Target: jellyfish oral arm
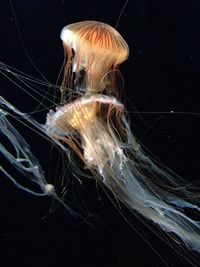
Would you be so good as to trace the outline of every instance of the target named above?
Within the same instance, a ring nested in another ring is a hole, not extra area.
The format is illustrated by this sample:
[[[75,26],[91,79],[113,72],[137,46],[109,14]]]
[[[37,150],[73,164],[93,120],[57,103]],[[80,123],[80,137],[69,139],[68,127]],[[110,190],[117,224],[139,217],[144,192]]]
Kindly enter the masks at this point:
[[[0,151],[4,156],[15,168],[19,170],[19,172],[27,177],[29,177],[32,182],[38,185],[38,188],[40,188],[41,192],[37,192],[27,188],[27,187],[23,186],[19,183],[0,165],[1,172],[11,180],[17,187],[35,195],[39,196],[43,196],[50,193],[54,191],[53,185],[48,184],[45,180],[43,171],[37,159],[33,155],[30,150],[29,146],[21,135],[11,124],[6,117],[5,112],[1,112],[0,117],[0,133],[6,137],[12,145],[15,151],[15,155],[10,153],[1,143],[0,146]]]

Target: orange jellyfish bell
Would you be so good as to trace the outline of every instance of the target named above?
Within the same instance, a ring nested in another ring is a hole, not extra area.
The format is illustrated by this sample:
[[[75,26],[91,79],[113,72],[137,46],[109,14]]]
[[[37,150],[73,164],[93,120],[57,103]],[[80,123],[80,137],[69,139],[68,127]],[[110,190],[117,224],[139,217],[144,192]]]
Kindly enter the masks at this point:
[[[69,83],[70,77],[70,68],[76,75],[73,86],[77,91],[84,91],[84,93],[96,93],[105,90],[107,85],[111,87],[113,82],[110,76],[113,78],[113,75],[107,75],[107,74],[113,72],[114,73],[119,64],[120,64],[128,58],[129,52],[129,48],[127,44],[120,34],[113,28],[105,23],[94,21],[84,21],[68,25],[64,27],[61,33],[61,37],[67,56],[66,70],[64,80]],[[81,79],[82,71],[84,72],[84,78]]]

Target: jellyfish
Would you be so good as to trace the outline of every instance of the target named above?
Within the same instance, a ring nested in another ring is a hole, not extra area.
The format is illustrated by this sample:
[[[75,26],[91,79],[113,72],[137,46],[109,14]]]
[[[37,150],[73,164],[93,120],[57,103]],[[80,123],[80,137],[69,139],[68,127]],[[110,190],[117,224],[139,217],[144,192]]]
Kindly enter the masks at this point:
[[[115,78],[119,64],[123,62],[128,57],[129,49],[127,44],[118,32],[108,25],[103,23],[98,26],[95,22],[87,21],[68,25],[62,29],[61,36],[62,42],[67,55],[67,61],[65,67],[63,83],[61,89],[66,87],[73,88],[78,92],[91,93],[100,93],[104,90],[114,93],[116,90]],[[72,72],[76,76],[72,79]]]
[[[36,195],[49,195],[62,203],[73,214],[78,215],[63,199],[59,197],[53,185],[46,182],[44,172],[38,161],[32,154],[25,140],[8,121],[7,116],[13,112],[35,128],[53,144],[63,151],[66,157],[70,156],[70,151],[74,151],[80,158],[85,167],[89,170],[95,180],[103,187],[107,188],[115,199],[125,205],[129,210],[143,221],[147,220],[159,227],[177,243],[182,249],[183,245],[190,250],[200,253],[200,222],[188,215],[188,210],[200,213],[198,188],[187,184],[185,180],[160,163],[149,154],[133,134],[129,121],[126,108],[120,99],[120,93],[117,84],[117,75],[121,75],[119,69],[119,65],[128,58],[129,50],[127,43],[115,29],[105,23],[94,21],[84,21],[68,25],[62,29],[61,37],[66,55],[63,81],[60,88],[61,96],[60,104],[55,109],[48,112],[46,122],[42,125],[26,114],[20,111],[1,97],[0,102],[1,108],[0,119],[1,125],[0,130],[9,140],[15,149],[15,155],[11,155],[4,146],[0,146],[1,153],[20,171],[40,186],[41,193],[36,193],[19,185],[5,170],[1,168],[4,174],[19,187]],[[73,163],[74,172],[80,173],[76,170],[80,168]]]

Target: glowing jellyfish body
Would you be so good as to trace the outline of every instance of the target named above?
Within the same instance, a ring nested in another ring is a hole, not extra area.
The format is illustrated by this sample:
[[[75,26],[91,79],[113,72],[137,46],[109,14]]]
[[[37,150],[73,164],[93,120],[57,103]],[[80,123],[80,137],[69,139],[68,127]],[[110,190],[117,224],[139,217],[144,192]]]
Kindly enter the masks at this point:
[[[115,76],[118,65],[124,61],[128,57],[129,51],[128,45],[117,31],[107,24],[93,21],[86,21],[67,25],[69,26],[64,27],[61,33],[61,39],[62,39],[64,48],[67,54],[67,59],[63,84],[64,88],[75,88],[75,90],[87,93],[97,93],[110,88],[116,90],[113,86]],[[84,76],[83,81],[80,82],[82,73]],[[72,71],[75,75],[76,78],[72,79]],[[112,70],[111,77],[107,74]]]
[[[65,143],[80,156],[84,163],[91,171],[99,183],[109,188],[114,196],[122,202],[133,212],[138,213],[158,225],[167,233],[174,233],[189,248],[200,252],[200,223],[189,217],[184,212],[184,208],[200,211],[198,204],[198,193],[192,192],[184,186],[185,181],[171,171],[157,163],[146,154],[136,140],[130,129],[126,116],[124,105],[115,97],[118,93],[116,86],[116,76],[118,66],[128,57],[129,51],[128,46],[119,33],[111,27],[103,23],[92,21],[87,21],[68,25],[62,31],[61,36],[67,57],[63,82],[61,88],[61,106],[57,107],[56,111],[50,111],[45,125],[41,126],[26,116],[23,118],[43,132],[67,154],[68,150],[64,145]],[[33,167],[31,167],[32,172],[28,174],[34,176],[33,180],[39,180],[42,185],[48,185],[41,190],[49,193],[64,204],[57,196],[52,186],[45,183],[43,172],[38,173],[38,176],[33,173]],[[1,108],[12,110],[19,115],[19,112],[1,98]],[[76,92],[71,98],[66,98],[68,87]],[[23,137],[12,142],[14,147],[18,147]],[[4,113],[2,113],[4,127],[8,128]],[[5,148],[0,151],[11,161]],[[20,169],[25,168],[16,163],[14,159],[13,164]],[[25,149],[25,158],[30,154],[29,150]],[[31,166],[35,159],[29,156]],[[24,143],[20,148],[28,148]],[[19,163],[19,157],[15,158]],[[9,129],[10,135],[13,130]],[[71,209],[65,204],[69,211]]]

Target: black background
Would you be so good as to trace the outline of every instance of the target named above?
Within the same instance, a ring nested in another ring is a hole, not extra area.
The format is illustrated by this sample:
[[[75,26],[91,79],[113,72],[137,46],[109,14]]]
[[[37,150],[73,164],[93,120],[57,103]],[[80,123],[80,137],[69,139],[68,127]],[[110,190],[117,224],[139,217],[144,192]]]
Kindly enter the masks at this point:
[[[130,58],[122,65],[121,70],[125,79],[125,90],[123,99],[129,111],[133,110],[133,105],[141,116],[130,114],[133,131],[139,140],[171,168],[188,180],[199,179],[199,145],[200,120],[199,116],[190,113],[199,113],[200,57],[200,4],[199,0],[165,1],[159,1],[137,0],[128,2],[118,24],[118,30],[130,46]],[[43,219],[49,212],[51,200],[47,198],[37,198],[15,188],[5,177],[1,176],[0,191],[0,266],[135,266],[165,266],[164,261],[171,266],[189,266],[187,262],[166,245],[133,216],[129,215],[135,227],[147,240],[148,244],[128,225],[100,188],[97,194],[95,184],[89,182],[84,189],[80,187],[77,191],[87,198],[87,189],[94,190],[94,196],[85,201],[98,197],[91,205],[93,216],[93,228],[82,220],[76,221],[61,207],[51,214]],[[70,23],[85,20],[98,20],[115,26],[125,1],[88,1],[25,0],[12,0],[24,45],[33,61],[39,69],[51,83],[55,85],[63,59],[63,50],[59,35],[62,27]],[[40,78],[27,58],[21,42],[9,1],[5,2],[1,1],[0,6],[0,60],[5,63],[30,75]],[[24,112],[31,112],[37,105],[33,100],[0,74],[0,90],[2,95]],[[39,159],[43,167],[48,169],[48,158],[47,145],[38,137],[32,137],[31,133],[23,129],[27,140],[31,145],[34,153]],[[47,110],[33,116],[42,123],[44,122]],[[175,114],[163,114],[171,110]],[[149,111],[149,114],[143,114],[142,111]],[[180,111],[185,113],[181,114],[175,113]],[[159,257],[153,250],[157,250]]]

